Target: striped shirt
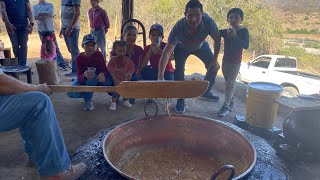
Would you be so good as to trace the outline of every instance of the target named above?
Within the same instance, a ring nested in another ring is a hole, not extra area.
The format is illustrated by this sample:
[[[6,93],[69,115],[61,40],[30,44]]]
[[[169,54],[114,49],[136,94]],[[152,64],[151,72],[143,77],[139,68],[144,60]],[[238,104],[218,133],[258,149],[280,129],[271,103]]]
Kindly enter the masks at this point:
[[[75,13],[73,8],[76,6],[80,6],[81,2],[81,0],[61,0],[61,28],[68,28],[72,23],[73,17]],[[75,26],[75,29],[80,29],[80,21],[79,18]]]

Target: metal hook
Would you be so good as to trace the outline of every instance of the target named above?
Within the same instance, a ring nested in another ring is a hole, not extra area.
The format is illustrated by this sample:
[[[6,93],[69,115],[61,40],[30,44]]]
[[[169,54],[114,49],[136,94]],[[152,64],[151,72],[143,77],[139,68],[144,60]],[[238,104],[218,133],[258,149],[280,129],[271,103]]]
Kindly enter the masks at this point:
[[[147,106],[153,107],[152,106],[153,104],[155,108],[155,112],[154,116],[157,116],[158,114],[158,104],[155,100],[150,98],[151,99],[147,99],[144,106],[144,110],[146,117],[147,117],[151,116],[147,113]]]

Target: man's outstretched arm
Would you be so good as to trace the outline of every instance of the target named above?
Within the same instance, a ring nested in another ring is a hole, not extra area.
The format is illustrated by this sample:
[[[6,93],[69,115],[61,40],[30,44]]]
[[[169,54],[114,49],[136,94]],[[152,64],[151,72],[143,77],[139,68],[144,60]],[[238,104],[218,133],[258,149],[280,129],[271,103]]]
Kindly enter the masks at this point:
[[[0,71],[0,95],[8,95],[19,94],[32,91],[39,91],[44,93],[48,95],[51,94],[51,89],[46,85],[42,85],[44,84],[37,85],[27,84],[15,79],[15,78],[3,74],[2,75]]]
[[[175,45],[168,43],[167,43],[164,49],[160,58],[159,64],[158,75],[158,80],[162,80],[164,79],[164,75],[165,69],[172,54],[175,48]]]

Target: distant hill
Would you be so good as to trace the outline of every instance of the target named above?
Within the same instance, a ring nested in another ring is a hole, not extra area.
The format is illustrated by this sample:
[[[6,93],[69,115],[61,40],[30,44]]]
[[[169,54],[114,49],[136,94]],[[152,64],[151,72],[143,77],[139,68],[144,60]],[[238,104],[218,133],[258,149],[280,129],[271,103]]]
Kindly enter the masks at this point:
[[[279,8],[286,11],[298,11],[307,13],[308,12],[319,12],[320,10],[320,0],[261,0],[264,5],[275,7]]]

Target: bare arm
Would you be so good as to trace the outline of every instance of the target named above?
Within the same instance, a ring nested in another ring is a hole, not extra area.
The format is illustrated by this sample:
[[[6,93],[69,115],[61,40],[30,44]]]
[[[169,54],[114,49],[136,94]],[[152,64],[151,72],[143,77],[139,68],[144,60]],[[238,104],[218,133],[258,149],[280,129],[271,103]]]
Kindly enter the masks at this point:
[[[4,74],[3,74],[1,75],[0,76],[0,95],[10,95],[23,93],[33,91],[39,91],[50,95],[51,91],[46,85],[37,85],[27,84],[17,80],[11,77]]]
[[[217,61],[218,59],[219,54],[221,45],[221,37],[219,33],[216,33],[218,34],[213,37],[214,43],[214,61]]]
[[[167,43],[160,58],[159,65],[158,74],[158,78],[159,80],[163,80],[165,69],[168,63],[168,61],[173,52],[175,48],[175,45],[168,43]]]
[[[31,7],[30,3],[26,3],[26,8],[29,21],[28,28],[29,34],[31,34],[33,30],[34,21],[33,18]]]
[[[140,62],[140,67],[138,71],[140,72],[138,72],[140,75],[141,70],[145,67],[147,66],[148,62],[149,61],[152,54],[152,46],[150,46],[150,48],[148,52],[147,53]]]
[[[3,21],[7,24],[7,23],[11,23],[10,22],[8,18],[8,15],[7,15],[5,2],[1,1],[0,4],[0,9]]]
[[[123,81],[119,80],[113,72],[109,72],[114,82],[114,85],[117,86]]]
[[[73,6],[73,9],[75,13],[74,14],[71,26],[73,28],[76,24],[79,19],[80,15],[80,5],[78,6]]]
[[[218,58],[220,50],[221,42],[221,38],[219,33],[218,33],[213,37],[214,43],[214,56],[210,63],[210,64],[208,68],[208,70],[210,70],[214,72],[218,72],[218,71],[220,68],[220,66],[218,62]]]
[[[67,36],[71,36],[70,35],[74,27],[79,19],[80,15],[80,5],[76,5],[78,6],[73,6],[74,14],[71,25],[67,28],[65,33]]]
[[[26,7],[28,18],[30,23],[34,23],[33,14],[32,16],[32,11],[30,3],[26,3]]]

